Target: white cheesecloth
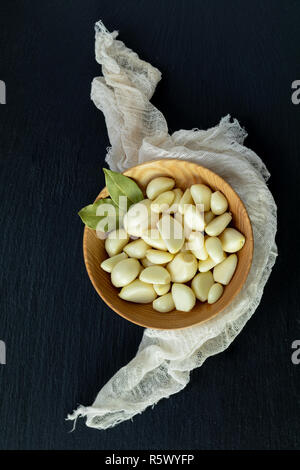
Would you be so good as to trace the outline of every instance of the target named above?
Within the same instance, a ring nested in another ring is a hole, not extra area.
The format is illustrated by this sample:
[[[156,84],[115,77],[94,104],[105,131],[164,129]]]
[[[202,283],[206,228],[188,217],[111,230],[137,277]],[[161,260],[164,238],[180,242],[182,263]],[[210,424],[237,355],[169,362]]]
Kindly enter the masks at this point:
[[[182,330],[167,331],[146,329],[136,356],[125,367],[121,368],[99,392],[93,404],[87,407],[79,406],[68,419],[76,420],[79,416],[86,417],[87,426],[99,429],[106,429],[131,418],[162,399],[181,391],[190,381],[190,371],[202,365],[207,358],[225,350],[240,332],[258,306],[277,255],[275,237],[277,224],[276,205],[266,183],[270,175],[262,160],[251,150],[242,145],[247,135],[236,120],[230,122],[230,116],[224,117],[217,126],[207,130],[180,130],[169,136],[166,120],[160,111],[151,104],[150,100],[161,77],[160,71],[141,59],[117,39],[118,32],[109,33],[100,20],[96,25],[96,60],[102,67],[103,76],[95,78],[92,83],[91,98],[95,104],[104,114],[111,146],[108,151],[106,160],[112,170],[121,172],[128,168],[148,160],[171,158],[183,159],[198,163],[214,171],[226,180],[240,196],[246,207],[252,224],[254,237],[254,252],[251,270],[243,288],[230,305],[216,317],[206,323]]]

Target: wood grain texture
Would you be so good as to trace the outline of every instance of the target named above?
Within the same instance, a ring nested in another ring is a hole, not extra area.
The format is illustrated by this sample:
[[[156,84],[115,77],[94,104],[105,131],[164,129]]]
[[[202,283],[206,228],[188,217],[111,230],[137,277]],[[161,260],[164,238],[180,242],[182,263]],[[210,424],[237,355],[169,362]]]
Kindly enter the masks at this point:
[[[137,304],[120,299],[118,295],[119,290],[112,285],[110,275],[101,269],[100,264],[108,257],[104,245],[106,240],[98,238],[95,231],[86,227],[84,231],[83,247],[84,259],[89,276],[95,289],[105,302],[117,313],[128,320],[144,327],[158,329],[181,329],[205,322],[219,314],[225,308],[229,305],[244,285],[250,269],[253,253],[253,237],[251,224],[245,206],[237,194],[226,181],[210,170],[194,163],[172,159],[167,159],[143,163],[126,171],[125,175],[133,178],[137,183],[144,193],[149,182],[153,179],[160,176],[172,177],[176,181],[176,186],[184,190],[193,184],[200,183],[208,185],[214,191],[220,190],[227,198],[229,205],[229,210],[232,214],[232,225],[246,236],[245,246],[238,252],[238,264],[232,280],[225,288],[223,294],[219,300],[213,304],[196,302],[195,307],[189,312],[179,312],[174,310],[165,315],[154,310],[151,304]],[[98,198],[107,197],[107,190],[105,187],[100,193]]]
[[[300,449],[300,368],[291,362],[291,342],[300,338],[300,252],[291,248],[299,244],[299,225],[300,107],[291,103],[291,81],[300,78],[299,43],[299,0],[242,0],[162,0],[130,0],[0,0],[0,79],[7,83],[7,105],[0,105],[0,203],[1,209],[0,268],[0,338],[7,344],[7,364],[0,367],[0,449],[130,449]],[[272,175],[269,184],[278,205],[279,227],[277,239],[279,256],[257,311],[228,350],[207,360],[203,366],[192,373],[189,385],[182,391],[118,427],[101,432],[87,428],[83,421],[78,420],[76,432],[70,433],[71,423],[65,421],[65,416],[79,404],[91,404],[99,390],[114,373],[134,357],[144,330],[117,315],[99,298],[86,273],[82,255],[82,224],[77,214],[80,208],[92,202],[104,185],[102,170],[109,141],[103,116],[90,100],[90,85],[93,77],[102,75],[94,54],[94,22],[100,18],[110,30],[119,29],[121,40],[162,71],[162,78],[151,101],[165,114],[171,133],[179,129],[206,129],[215,125],[227,112],[239,119],[249,135],[245,143],[262,157]]]

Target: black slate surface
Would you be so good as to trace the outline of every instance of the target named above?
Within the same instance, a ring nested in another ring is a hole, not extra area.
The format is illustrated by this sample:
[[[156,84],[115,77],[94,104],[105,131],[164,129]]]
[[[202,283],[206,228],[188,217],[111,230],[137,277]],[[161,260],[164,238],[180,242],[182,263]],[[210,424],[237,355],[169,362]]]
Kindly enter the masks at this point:
[[[0,449],[300,449],[299,403],[300,367],[291,363],[291,342],[300,338],[299,309],[299,198],[300,107],[291,103],[291,83],[300,77],[299,45],[300,37],[299,22],[300,2],[295,0],[226,0],[134,0],[42,0],[2,0],[0,7],[0,77],[7,85],[7,105],[0,105],[0,200],[1,206],[0,337],[7,345],[7,365],[0,365]],[[118,427],[102,432],[87,428],[79,421],[75,433],[69,433],[72,424],[63,419],[78,403],[90,404],[101,386],[134,356],[144,330],[118,317],[99,299],[86,274],[82,256],[82,225],[77,215],[78,209],[92,201],[103,184],[102,168],[108,141],[104,119],[89,98],[91,79],[101,73],[94,59],[94,22],[101,18],[109,29],[119,29],[121,40],[162,71],[163,78],[152,100],[166,116],[171,132],[181,128],[205,128],[215,125],[227,112],[239,119],[250,135],[245,142],[263,158],[272,175],[270,182],[279,210],[279,230],[277,238],[280,255],[257,311],[232,346],[222,354],[209,359],[202,367],[191,374],[191,381],[184,391]]]

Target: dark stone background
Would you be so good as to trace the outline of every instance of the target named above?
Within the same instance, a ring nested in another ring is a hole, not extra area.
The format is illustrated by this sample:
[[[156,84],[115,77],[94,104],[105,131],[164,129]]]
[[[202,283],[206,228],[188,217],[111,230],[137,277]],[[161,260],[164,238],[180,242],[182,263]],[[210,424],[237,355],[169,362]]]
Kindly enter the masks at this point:
[[[300,367],[291,363],[291,341],[300,338],[299,309],[299,197],[300,106],[291,103],[291,82],[300,78],[299,27],[300,2],[295,0],[185,0],[71,0],[2,0],[0,8],[0,78],[7,84],[7,104],[0,106],[0,200],[1,204],[0,337],[7,344],[7,364],[0,367],[0,448],[5,449],[300,449],[299,403]],[[89,99],[91,79],[102,73],[94,58],[94,22],[101,18],[109,29],[119,29],[121,40],[162,71],[163,78],[152,101],[166,116],[171,132],[181,128],[205,128],[215,125],[227,112],[239,119],[250,135],[245,143],[263,158],[272,175],[270,186],[279,208],[279,229],[277,239],[280,254],[258,310],[229,350],[208,360],[200,369],[193,372],[190,383],[183,392],[159,403],[156,407],[113,429],[102,432],[86,428],[83,421],[78,423],[76,432],[70,433],[71,424],[63,419],[79,403],[90,405],[98,391],[114,373],[135,355],[143,330],[117,316],[99,299],[86,274],[82,256],[82,225],[77,214],[78,209],[92,201],[103,185],[102,168],[108,142],[104,118]]]

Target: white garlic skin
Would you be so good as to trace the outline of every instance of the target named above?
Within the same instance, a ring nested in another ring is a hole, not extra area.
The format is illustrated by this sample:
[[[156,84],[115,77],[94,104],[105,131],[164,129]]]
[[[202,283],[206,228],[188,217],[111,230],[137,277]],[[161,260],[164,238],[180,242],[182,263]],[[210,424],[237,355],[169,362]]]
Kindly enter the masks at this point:
[[[153,284],[153,287],[156,293],[160,296],[164,295],[169,292],[169,291],[171,287],[171,283],[167,283],[169,284]]]
[[[140,264],[137,259],[129,258],[121,261],[115,265],[111,272],[111,280],[112,284],[116,287],[122,287],[130,283],[139,275],[140,269]]]
[[[164,214],[158,222],[157,227],[166,245],[169,252],[173,254],[177,253],[182,247],[185,241],[183,229],[182,225],[178,221],[168,214]]]
[[[221,296],[222,296],[223,292],[224,289],[222,285],[218,283],[214,283],[209,290],[207,300],[208,304],[212,304],[218,301]]]
[[[220,236],[220,240],[222,244],[223,250],[229,253],[234,253],[238,251],[244,246],[245,242],[245,238],[243,234],[242,234],[237,230],[233,228],[226,228]]]
[[[146,268],[140,273],[139,278],[141,281],[152,284],[166,284],[170,283],[171,280],[169,272],[164,267],[155,265],[156,266],[150,266]]]
[[[215,282],[220,283],[224,285],[228,285],[231,280],[236,269],[238,258],[237,260],[237,255],[233,254],[229,255],[226,259],[216,266],[214,267],[213,271],[213,275]]]
[[[210,204],[212,191],[209,187],[203,184],[195,184],[190,187],[191,194],[195,204],[203,204],[204,208],[204,211],[209,211],[210,209]]]
[[[146,189],[146,194],[149,199],[153,200],[157,197],[162,193],[166,191],[171,190],[175,186],[175,182],[172,178],[166,177],[157,177],[150,181]]]
[[[196,300],[196,298],[194,293],[192,289],[188,286],[184,284],[178,283],[173,283],[171,291],[176,310],[187,312],[191,310],[195,306]]]
[[[173,191],[167,191],[162,193],[158,196],[158,197],[154,199],[151,205],[151,210],[156,213],[159,213],[167,211],[170,207],[175,197],[175,195]]]
[[[167,293],[167,294],[161,296],[154,300],[152,305],[154,310],[155,310],[162,313],[167,313],[175,309],[175,305],[172,294],[171,293]]]
[[[146,258],[154,264],[156,264],[160,265],[168,263],[173,259],[174,255],[166,251],[152,249],[148,249],[146,253]]]
[[[208,295],[209,290],[214,283],[214,279],[212,274],[211,271],[207,271],[209,272],[198,273],[194,278],[192,281],[191,286],[195,294],[197,299],[203,302],[207,301]]]
[[[171,262],[167,265],[167,269],[170,274],[172,282],[183,283],[190,281],[195,275],[197,271],[198,265],[197,261],[194,255],[190,253],[181,252],[177,254]]]
[[[220,235],[227,226],[231,221],[232,217],[231,213],[227,212],[223,214],[215,217],[205,228],[205,232],[210,236],[216,236]]]
[[[129,236],[125,229],[119,229],[111,232],[108,236],[105,241],[105,247],[106,251],[110,257],[114,256],[118,254],[122,251],[124,246],[128,243],[129,239]]]
[[[119,294],[119,297],[124,300],[136,303],[141,303],[143,304],[152,302],[156,299],[157,295],[151,284],[145,283],[138,279],[137,279],[132,282],[126,286],[122,288]]]
[[[144,258],[149,247],[143,239],[137,239],[127,244],[123,249],[123,250],[129,257],[133,258],[140,259]]]
[[[224,213],[228,208],[228,202],[226,198],[220,191],[215,191],[211,196],[211,211],[216,215],[220,215]]]
[[[112,270],[115,265],[119,262],[127,258],[128,257],[126,253],[122,252],[122,253],[115,255],[103,261],[100,266],[103,270],[109,273],[111,273]]]
[[[207,237],[205,244],[206,249],[209,256],[212,259],[216,262],[216,264],[220,263],[224,258],[224,254],[221,242],[218,237]]]

